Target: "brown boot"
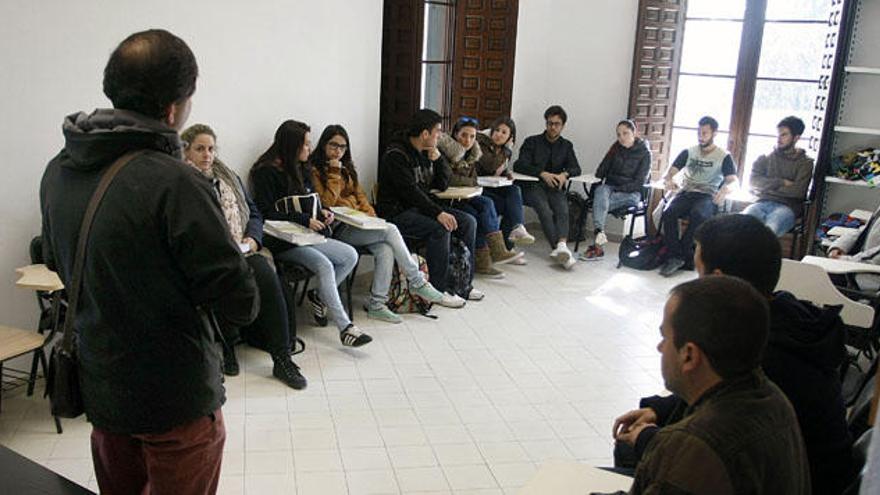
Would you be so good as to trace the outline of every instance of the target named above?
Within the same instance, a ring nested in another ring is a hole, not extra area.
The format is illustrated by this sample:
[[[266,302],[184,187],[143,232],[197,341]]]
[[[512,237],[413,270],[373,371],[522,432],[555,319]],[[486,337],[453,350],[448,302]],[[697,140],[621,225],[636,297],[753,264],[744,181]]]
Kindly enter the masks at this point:
[[[492,278],[499,279],[504,277],[504,272],[498,269],[493,266],[489,247],[484,247],[475,249],[475,258],[476,264],[475,269],[475,273]]]
[[[524,256],[524,253],[512,251],[508,250],[505,244],[502,233],[498,231],[490,233],[486,235],[492,262],[496,264],[500,264],[512,262]]]

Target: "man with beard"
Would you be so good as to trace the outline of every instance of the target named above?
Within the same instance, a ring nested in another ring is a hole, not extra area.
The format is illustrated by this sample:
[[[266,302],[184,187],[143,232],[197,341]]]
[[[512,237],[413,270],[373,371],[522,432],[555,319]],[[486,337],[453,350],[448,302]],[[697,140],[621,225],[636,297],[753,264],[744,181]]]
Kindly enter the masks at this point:
[[[718,123],[713,117],[705,116],[698,121],[698,136],[699,144],[681,152],[667,171],[664,177],[666,191],[676,191],[680,188],[673,179],[683,169],[683,177],[681,188],[670,201],[663,213],[661,222],[665,245],[668,251],[668,258],[660,269],[660,275],[669,276],[685,266],[687,260],[693,260],[693,234],[700,225],[716,213],[717,205],[722,204],[726,195],[735,189],[737,180],[735,165],[729,153],[714,143],[718,128]],[[679,219],[687,219],[689,223],[683,235],[679,236]]]
[[[745,209],[743,213],[754,216],[765,224],[778,236],[785,234],[794,226],[796,218],[802,214],[802,208],[813,170],[813,159],[807,156],[805,150],[795,147],[805,128],[804,121],[794,116],[788,116],[777,124],[777,146],[771,154],[760,156],[753,165],[750,175],[750,184],[752,192],[759,200]]]

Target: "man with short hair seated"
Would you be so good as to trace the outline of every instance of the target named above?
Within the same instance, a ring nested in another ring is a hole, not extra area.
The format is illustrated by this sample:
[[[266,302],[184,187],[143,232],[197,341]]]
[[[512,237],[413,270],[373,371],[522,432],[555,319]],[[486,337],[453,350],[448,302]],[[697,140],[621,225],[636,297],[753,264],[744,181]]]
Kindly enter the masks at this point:
[[[661,354],[661,371],[667,388],[683,399],[687,406],[680,421],[662,428],[650,442],[637,468],[630,493],[734,494],[747,493],[810,494],[809,472],[803,443],[794,412],[783,394],[763,373],[759,366],[769,330],[769,314],[766,299],[745,281],[723,275],[713,275],[681,284],[673,288],[665,306],[658,349]],[[636,433],[648,425],[623,425],[628,433]]]
[[[667,171],[664,177],[666,192],[678,191],[679,187],[673,178],[683,169],[683,177],[681,188],[670,200],[663,213],[661,220],[664,244],[668,251],[668,257],[660,269],[660,275],[669,276],[685,266],[693,257],[693,235],[701,223],[715,215],[718,205],[722,204],[726,195],[736,187],[737,179],[735,165],[729,153],[714,143],[718,128],[718,123],[713,117],[705,116],[698,121],[698,146],[694,146],[681,152]],[[679,220],[688,219],[688,225],[684,233],[680,237]]]
[[[754,163],[750,175],[750,188],[758,200],[746,208],[742,213],[754,216],[768,226],[776,236],[782,236],[793,228],[797,218],[803,214],[803,205],[813,172],[813,159],[807,156],[805,150],[795,147],[805,128],[804,121],[794,116],[788,116],[780,121],[777,126],[777,145],[772,153],[760,156]]]
[[[707,220],[695,234],[697,245],[694,263],[700,276],[723,274],[739,277],[748,282],[770,302],[770,329],[768,343],[761,362],[764,372],[785,394],[794,408],[806,448],[814,493],[840,494],[855,477],[851,454],[852,442],[847,427],[838,369],[844,357],[844,334],[838,308],[828,309],[819,308],[782,291],[774,293],[781,267],[781,249],[775,235],[757,219],[744,215],[723,215]],[[639,410],[629,412],[614,423],[618,441],[614,454],[624,454],[632,444],[636,462],[658,429],[654,426],[640,427],[649,423],[666,425],[679,421],[686,406],[677,396],[661,397],[656,396],[642,399]]]

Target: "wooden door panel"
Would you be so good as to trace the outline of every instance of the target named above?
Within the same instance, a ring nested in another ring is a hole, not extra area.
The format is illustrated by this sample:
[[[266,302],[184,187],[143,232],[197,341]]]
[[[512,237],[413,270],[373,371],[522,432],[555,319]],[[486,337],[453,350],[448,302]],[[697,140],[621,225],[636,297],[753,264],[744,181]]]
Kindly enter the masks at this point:
[[[421,68],[421,56],[423,27],[424,3],[420,0],[385,0],[383,10],[383,31],[380,99],[379,152],[381,157],[393,133],[406,126],[414,111],[418,109],[420,104]]]

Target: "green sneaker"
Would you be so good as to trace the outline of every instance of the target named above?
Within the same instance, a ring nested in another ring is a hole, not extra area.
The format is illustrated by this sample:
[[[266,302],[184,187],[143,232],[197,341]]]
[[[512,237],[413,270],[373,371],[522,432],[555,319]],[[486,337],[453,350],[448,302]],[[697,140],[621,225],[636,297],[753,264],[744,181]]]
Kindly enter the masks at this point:
[[[372,319],[383,321],[396,324],[404,322],[400,316],[393,312],[384,305],[383,304],[380,308],[376,309],[368,309],[367,316]]]

